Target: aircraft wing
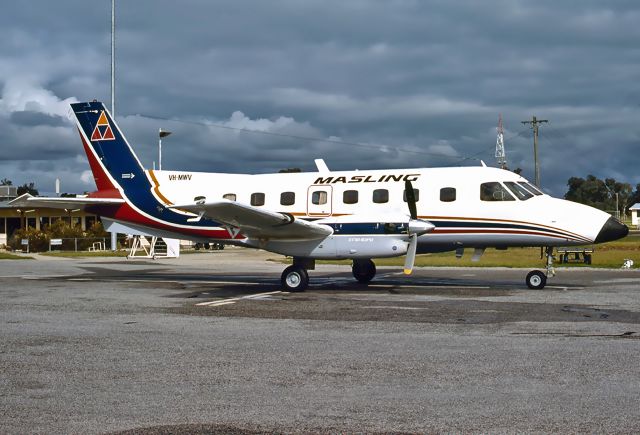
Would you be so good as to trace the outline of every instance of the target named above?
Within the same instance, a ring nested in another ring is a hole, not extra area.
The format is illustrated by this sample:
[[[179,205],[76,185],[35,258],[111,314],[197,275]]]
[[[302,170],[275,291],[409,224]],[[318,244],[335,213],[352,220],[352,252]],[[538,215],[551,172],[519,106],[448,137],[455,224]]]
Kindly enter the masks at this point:
[[[13,200],[8,202],[8,205],[15,207],[36,207],[73,210],[86,208],[87,206],[104,205],[115,205],[125,203],[124,199],[116,198],[100,198],[78,197],[35,197],[29,194],[25,194]]]
[[[193,220],[205,217],[237,229],[244,235],[251,238],[290,240],[310,240],[323,238],[333,233],[333,229],[328,226],[297,219],[291,214],[280,212],[275,212],[228,200],[223,200],[212,202],[201,202],[183,205],[177,205],[170,207],[195,213],[200,215]]]

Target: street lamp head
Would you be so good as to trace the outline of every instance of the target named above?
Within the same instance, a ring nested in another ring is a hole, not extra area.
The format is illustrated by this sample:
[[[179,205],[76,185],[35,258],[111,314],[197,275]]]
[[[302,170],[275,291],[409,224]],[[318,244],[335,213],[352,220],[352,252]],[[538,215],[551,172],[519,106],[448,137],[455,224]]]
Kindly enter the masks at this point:
[[[160,127],[159,132],[159,137],[162,138],[163,138],[170,135],[173,132],[169,131],[163,131]]]

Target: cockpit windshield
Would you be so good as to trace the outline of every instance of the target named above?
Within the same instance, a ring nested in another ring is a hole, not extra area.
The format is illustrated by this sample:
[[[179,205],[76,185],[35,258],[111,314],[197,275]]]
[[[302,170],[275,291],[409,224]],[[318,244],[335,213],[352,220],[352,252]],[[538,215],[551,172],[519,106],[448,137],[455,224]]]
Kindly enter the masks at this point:
[[[503,182],[506,186],[518,199],[524,201],[529,199],[533,197],[534,195],[523,187],[515,182]]]
[[[500,183],[496,182],[490,182],[481,184],[480,193],[480,199],[483,201],[514,201],[515,199]]]
[[[524,187],[524,188],[532,193],[537,196],[539,195],[543,195],[544,193],[542,192],[536,187],[530,183],[526,182],[519,182],[518,184]]]

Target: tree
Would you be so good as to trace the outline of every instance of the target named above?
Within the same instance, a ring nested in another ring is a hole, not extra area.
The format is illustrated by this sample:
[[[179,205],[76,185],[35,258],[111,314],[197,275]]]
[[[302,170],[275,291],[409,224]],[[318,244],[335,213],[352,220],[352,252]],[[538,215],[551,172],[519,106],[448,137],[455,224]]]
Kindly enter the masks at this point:
[[[572,177],[568,180],[567,184],[569,188],[565,195],[565,199],[584,204],[607,211],[614,211],[618,206],[618,212],[624,212],[633,199],[632,188],[630,184],[618,182],[612,178],[607,178],[603,181],[592,175],[588,175],[585,179],[578,177]],[[640,184],[636,192],[640,194]]]
[[[633,205],[637,203],[640,203],[640,183],[636,185],[636,189],[630,196],[628,202],[629,205]]]
[[[12,181],[6,178],[2,178],[4,179],[0,180],[0,186],[10,186],[12,185]]]
[[[18,196],[28,193],[36,197],[39,193],[37,189],[35,187],[35,183],[33,182],[29,182],[31,183],[26,183],[22,185],[17,188],[17,192]]]

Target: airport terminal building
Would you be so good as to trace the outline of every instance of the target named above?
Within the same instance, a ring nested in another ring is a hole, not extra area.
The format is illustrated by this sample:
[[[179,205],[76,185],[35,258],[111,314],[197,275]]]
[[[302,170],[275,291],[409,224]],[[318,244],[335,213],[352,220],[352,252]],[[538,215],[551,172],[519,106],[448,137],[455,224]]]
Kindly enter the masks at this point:
[[[17,197],[17,186],[0,186],[0,248],[6,247],[8,241],[15,232],[17,230],[28,227],[35,228],[39,230],[50,224],[60,220],[67,222],[74,227],[78,226],[83,230],[89,229],[95,222],[100,220],[97,215],[91,214],[78,210],[65,210],[45,208],[21,208],[10,204],[10,201]]]

